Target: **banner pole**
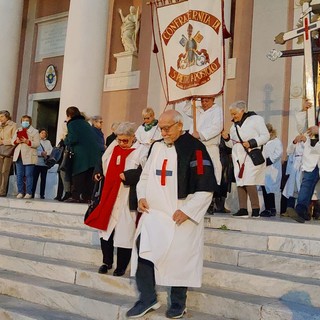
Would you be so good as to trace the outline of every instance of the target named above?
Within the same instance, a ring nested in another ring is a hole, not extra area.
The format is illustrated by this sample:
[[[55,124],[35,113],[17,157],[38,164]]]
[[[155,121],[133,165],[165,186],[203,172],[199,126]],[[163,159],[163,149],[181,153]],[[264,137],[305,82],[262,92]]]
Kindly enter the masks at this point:
[[[196,132],[197,131],[196,120],[197,122],[196,115],[196,101],[194,97],[192,100],[192,106],[193,122],[193,132]]]

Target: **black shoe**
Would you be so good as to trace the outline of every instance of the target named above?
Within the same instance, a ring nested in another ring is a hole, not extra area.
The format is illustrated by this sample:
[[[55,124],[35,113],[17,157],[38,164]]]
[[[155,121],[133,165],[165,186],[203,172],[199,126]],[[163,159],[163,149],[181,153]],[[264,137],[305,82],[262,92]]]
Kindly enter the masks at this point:
[[[207,210],[207,214],[212,215],[214,215],[215,209],[214,211],[214,207],[210,205],[208,209]]]
[[[276,215],[276,211],[275,209],[271,209],[269,210],[265,210],[260,213],[260,216],[263,217],[272,217]]]
[[[166,317],[172,319],[178,319],[183,317],[183,316],[187,311],[186,306],[182,307],[177,304],[172,304],[168,310],[166,312]]]
[[[254,208],[256,209],[252,209],[252,217],[257,218],[260,216],[259,211],[260,213],[260,209],[258,208]]]
[[[69,198],[65,200],[62,202],[69,203],[80,203],[80,200],[79,199]]]
[[[288,207],[287,209],[287,213],[290,218],[300,223],[305,223],[305,219],[298,214],[294,208],[292,208]]]
[[[98,271],[98,273],[102,274],[106,274],[108,271],[109,270],[112,268],[112,265],[108,265],[104,264],[102,265],[101,265]]]
[[[72,195],[71,192],[66,192],[65,194],[61,199],[61,201],[64,201],[70,198],[71,198]]]
[[[233,214],[233,216],[238,217],[248,217],[248,213],[247,209],[243,209],[243,208],[241,209],[237,212]]]
[[[157,310],[161,306],[159,302],[156,300],[150,304],[146,304],[143,302],[139,300],[140,301],[137,301],[133,307],[127,311],[126,316],[129,318],[139,318],[146,314],[148,312],[152,310]]]
[[[125,274],[125,270],[116,268],[113,273],[113,276],[118,276],[119,277],[124,275]]]
[[[45,197],[44,196],[40,196],[40,199],[45,199]]]
[[[54,200],[61,201],[62,201],[62,198],[58,196],[57,195],[54,199]]]

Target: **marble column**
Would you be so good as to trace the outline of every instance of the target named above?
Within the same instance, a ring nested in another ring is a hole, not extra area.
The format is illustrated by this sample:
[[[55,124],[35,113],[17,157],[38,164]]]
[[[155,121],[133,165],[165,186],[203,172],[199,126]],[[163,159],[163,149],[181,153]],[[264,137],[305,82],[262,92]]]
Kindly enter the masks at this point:
[[[21,30],[23,10],[23,0],[16,0],[12,1],[4,0],[0,0],[0,45],[1,43],[0,58],[0,110],[7,110],[12,114],[15,95],[17,75],[17,71],[19,54]]]
[[[109,0],[71,0],[68,21],[65,49],[63,71],[61,92],[58,125],[58,131],[57,140],[61,139],[61,134],[63,130],[63,123],[66,117],[65,112],[69,106],[76,106],[89,117],[100,113],[104,76],[108,16]]]

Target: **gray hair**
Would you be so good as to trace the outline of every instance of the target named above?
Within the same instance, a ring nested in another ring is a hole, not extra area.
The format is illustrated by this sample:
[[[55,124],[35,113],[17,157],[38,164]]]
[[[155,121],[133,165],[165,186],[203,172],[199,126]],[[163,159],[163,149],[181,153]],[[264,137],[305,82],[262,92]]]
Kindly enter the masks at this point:
[[[114,132],[117,135],[123,135],[134,136],[135,134],[135,124],[131,122],[121,122],[117,128]]]
[[[92,116],[90,120],[93,121],[98,121],[102,120],[102,117],[98,115],[94,115],[96,116]]]
[[[11,120],[11,116],[9,112],[10,111],[5,110],[1,110],[0,113],[0,114],[5,116],[7,119]]]
[[[117,128],[119,126],[120,122],[113,122],[111,126],[111,130],[114,132]]]
[[[233,103],[229,106],[229,110],[234,109],[242,110],[247,111],[247,104],[246,102],[242,100],[239,100]]]

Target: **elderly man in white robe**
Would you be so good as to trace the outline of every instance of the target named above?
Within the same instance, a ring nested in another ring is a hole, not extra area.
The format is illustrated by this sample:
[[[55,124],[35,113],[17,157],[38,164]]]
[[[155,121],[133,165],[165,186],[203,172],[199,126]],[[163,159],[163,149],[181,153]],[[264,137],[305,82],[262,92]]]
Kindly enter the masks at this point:
[[[169,110],[160,115],[159,125],[164,140],[154,142],[150,154],[137,186],[138,205],[142,215],[137,228],[136,237],[137,250],[133,250],[132,257],[131,273],[136,275],[137,286],[140,293],[139,301],[127,312],[127,318],[139,318],[151,310],[155,310],[160,307],[155,288],[155,284],[171,287],[170,306],[166,312],[166,317],[175,319],[183,317],[186,310],[187,287],[200,287],[202,278],[203,256],[203,235],[204,231],[203,218],[212,199],[213,192],[217,189],[212,162],[204,145],[197,139],[183,131],[183,116],[175,110]]]

